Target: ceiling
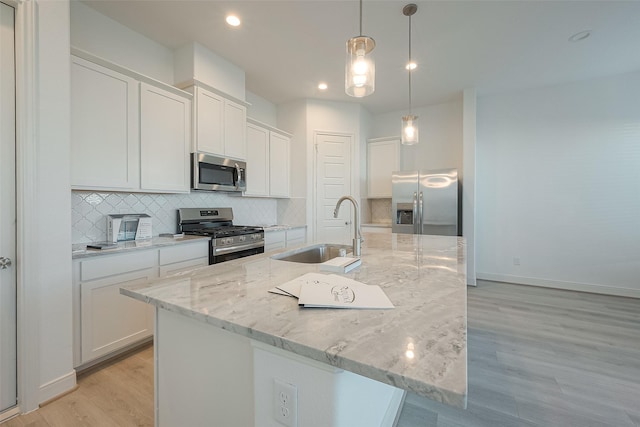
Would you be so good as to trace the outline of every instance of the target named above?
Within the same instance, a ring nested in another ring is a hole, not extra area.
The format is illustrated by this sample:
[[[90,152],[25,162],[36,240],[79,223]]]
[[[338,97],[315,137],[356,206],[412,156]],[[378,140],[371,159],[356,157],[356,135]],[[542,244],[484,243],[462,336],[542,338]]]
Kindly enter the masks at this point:
[[[364,98],[352,98],[344,94],[345,44],[348,38],[359,35],[359,1],[305,0],[270,1],[110,0],[85,0],[86,4],[128,27],[171,49],[195,40],[246,71],[246,89],[278,105],[301,97],[360,103],[373,113],[397,111],[408,108],[408,76],[404,66],[408,58],[408,18],[402,14],[402,7],[410,1],[386,0],[364,0],[363,5],[363,34],[375,38],[376,93]],[[473,1],[417,1],[418,11],[412,18],[412,52],[418,67],[413,73],[413,106],[423,106],[458,98],[462,89],[475,87],[480,95],[513,89],[534,87],[640,70],[640,1]],[[234,30],[223,19],[232,11],[242,18],[242,25]],[[568,42],[569,36],[584,30],[592,30],[591,37],[576,43]],[[327,82],[330,88],[323,93],[316,88],[320,81]]]

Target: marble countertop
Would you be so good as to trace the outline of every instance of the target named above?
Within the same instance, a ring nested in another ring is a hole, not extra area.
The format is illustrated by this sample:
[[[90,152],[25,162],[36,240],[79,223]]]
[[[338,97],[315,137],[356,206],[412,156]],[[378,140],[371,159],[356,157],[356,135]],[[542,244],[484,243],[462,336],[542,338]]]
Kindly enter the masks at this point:
[[[198,240],[209,240],[209,237],[187,235],[179,238],[165,237],[155,237],[151,239],[118,242],[116,248],[108,249],[86,249],[87,243],[72,244],[72,259],[85,258],[126,252],[181,244],[188,243]]]
[[[362,251],[362,266],[344,275],[364,283],[379,285],[396,307],[389,310],[369,310],[300,308],[295,298],[267,293],[268,289],[310,272],[319,272],[318,265],[274,260],[269,256],[287,250],[279,250],[206,267],[168,279],[163,279],[121,289],[121,293],[156,306],[297,354],[458,407],[466,406],[467,380],[465,246],[461,237],[366,233]]]

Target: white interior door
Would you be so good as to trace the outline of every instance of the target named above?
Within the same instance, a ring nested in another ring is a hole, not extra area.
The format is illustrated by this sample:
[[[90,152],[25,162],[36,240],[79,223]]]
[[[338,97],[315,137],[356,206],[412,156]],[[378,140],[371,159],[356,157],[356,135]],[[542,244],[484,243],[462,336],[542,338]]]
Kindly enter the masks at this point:
[[[331,134],[316,134],[316,141],[316,219],[315,224],[316,240],[328,243],[351,243],[353,236],[353,216],[351,203],[346,202],[341,206],[339,218],[334,218],[333,213],[338,199],[344,195],[351,195],[351,152],[352,136]]]
[[[16,240],[15,165],[15,94],[14,31],[15,19],[14,9],[0,2],[0,421],[2,417],[2,412],[17,405],[16,368],[16,277],[15,262]]]

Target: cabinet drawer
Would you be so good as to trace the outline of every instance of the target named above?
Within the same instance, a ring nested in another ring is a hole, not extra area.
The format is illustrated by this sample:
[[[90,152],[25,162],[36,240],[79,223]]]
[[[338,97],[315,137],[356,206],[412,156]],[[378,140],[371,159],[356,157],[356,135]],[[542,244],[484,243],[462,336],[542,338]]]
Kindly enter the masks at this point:
[[[160,248],[159,262],[161,266],[175,263],[199,258],[208,257],[209,251],[208,253],[209,239],[189,244],[185,244],[162,248]]]
[[[141,270],[156,267],[158,254],[157,250],[144,250],[144,251],[101,257],[98,259],[92,259],[80,262],[80,280],[85,281]]]

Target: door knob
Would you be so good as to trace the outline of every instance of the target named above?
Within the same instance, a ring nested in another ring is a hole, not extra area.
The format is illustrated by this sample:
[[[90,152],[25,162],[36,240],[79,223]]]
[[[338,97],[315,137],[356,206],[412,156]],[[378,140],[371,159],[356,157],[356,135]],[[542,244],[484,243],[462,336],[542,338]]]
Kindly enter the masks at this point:
[[[0,257],[0,270],[5,269],[7,269],[12,264],[11,259],[3,257]]]

